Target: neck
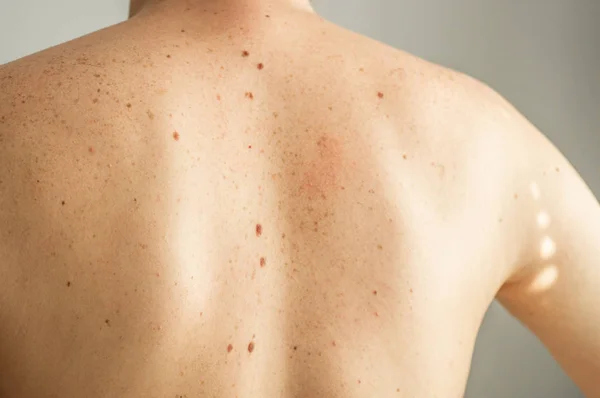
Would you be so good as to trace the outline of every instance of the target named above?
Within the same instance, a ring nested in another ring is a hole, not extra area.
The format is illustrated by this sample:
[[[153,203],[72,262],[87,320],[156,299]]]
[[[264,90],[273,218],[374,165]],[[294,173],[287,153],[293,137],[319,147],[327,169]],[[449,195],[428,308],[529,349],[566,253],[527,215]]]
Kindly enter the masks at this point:
[[[257,6],[282,5],[286,5],[313,11],[309,0],[130,0],[130,17],[135,15],[145,8],[159,3],[163,6],[171,4],[175,6],[178,5],[184,5],[187,7],[197,7],[211,3],[214,4],[223,4],[223,6],[231,7],[249,5]]]

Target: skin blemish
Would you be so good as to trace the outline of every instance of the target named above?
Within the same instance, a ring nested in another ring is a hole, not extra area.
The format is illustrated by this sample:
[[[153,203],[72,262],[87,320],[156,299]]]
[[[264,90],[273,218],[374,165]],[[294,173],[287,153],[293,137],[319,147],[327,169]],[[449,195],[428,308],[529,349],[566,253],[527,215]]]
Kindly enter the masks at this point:
[[[377,244],[377,248],[380,250],[383,250],[383,246],[379,244],[378,246]]]
[[[62,202],[61,202],[62,207],[63,206],[67,203],[63,200]]]
[[[259,237],[262,235],[263,229],[262,225],[261,224],[257,224],[256,227],[256,236]]]
[[[71,286],[71,282],[69,281],[68,280],[66,286],[69,287]]]
[[[150,120],[154,120],[155,116],[153,112],[149,110],[147,111],[147,115]]]
[[[515,200],[519,198],[518,194],[514,194],[514,198]]]
[[[233,348],[232,344],[229,344],[227,348],[227,352],[230,353],[232,352]]]
[[[216,97],[218,101],[221,101],[221,97],[222,96],[218,95]]]
[[[166,55],[167,58],[171,58],[171,55],[169,54]]]
[[[407,155],[405,153],[403,156],[404,161],[405,160],[407,159]]]
[[[261,268],[264,268],[266,265],[266,259],[263,257],[261,257],[260,260],[260,264]]]
[[[264,65],[263,63],[259,63],[257,66],[258,69],[260,70],[264,69]]]
[[[181,32],[184,33],[185,33],[185,29],[181,29]]]
[[[92,154],[94,153],[94,149],[91,145],[88,149],[88,151],[91,155]]]
[[[99,99],[98,101],[98,98],[94,98],[93,101],[94,104],[98,103]]]
[[[176,131],[174,132],[173,133],[173,138],[175,141],[179,141],[180,137],[180,134]]]
[[[378,294],[377,290],[374,290],[373,292],[373,296],[374,294],[375,296]]]
[[[337,346],[336,341],[333,341],[332,344],[332,346],[335,346],[333,347]]]
[[[254,351],[255,347],[255,346],[254,342],[250,342],[248,346],[248,352],[251,353]]]
[[[250,99],[253,100],[254,98],[253,93],[251,92],[246,92],[245,95],[245,97]]]
[[[248,57],[250,55],[248,51],[244,50],[242,53],[243,58],[244,57]]]
[[[126,106],[127,108],[131,108],[132,106],[132,104],[131,103],[127,103]]]
[[[294,345],[293,350],[297,351],[298,347],[296,345],[295,347]]]
[[[106,318],[105,323],[107,326],[110,326],[110,321],[111,320],[107,319]]]
[[[555,170],[557,171],[555,172],[560,172],[560,168],[558,167],[557,166]]]
[[[378,92],[378,94],[377,94],[380,99],[384,98],[384,94],[382,92]]]

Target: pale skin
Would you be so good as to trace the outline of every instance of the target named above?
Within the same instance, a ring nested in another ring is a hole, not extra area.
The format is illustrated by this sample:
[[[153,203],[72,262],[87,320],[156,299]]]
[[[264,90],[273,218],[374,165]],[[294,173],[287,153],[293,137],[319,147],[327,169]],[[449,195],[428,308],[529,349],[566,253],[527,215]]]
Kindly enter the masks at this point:
[[[495,296],[540,338],[587,396],[600,396],[600,206],[577,172],[540,132],[499,95],[481,82],[344,30],[321,19],[305,0],[167,0],[132,4],[135,16],[129,21],[0,67],[0,315],[0,397],[462,397],[475,339],[485,311]]]

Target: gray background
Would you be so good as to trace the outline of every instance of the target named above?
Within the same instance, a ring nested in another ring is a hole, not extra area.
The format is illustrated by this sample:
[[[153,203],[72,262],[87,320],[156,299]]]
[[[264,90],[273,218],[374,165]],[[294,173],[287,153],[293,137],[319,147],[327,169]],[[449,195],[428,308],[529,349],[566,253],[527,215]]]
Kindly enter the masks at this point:
[[[600,69],[600,0],[313,0],[316,10],[328,19],[343,26],[438,63],[460,70],[486,82],[506,97],[550,138],[580,172],[595,193],[600,195]],[[485,320],[478,339],[466,396],[470,398],[552,398],[583,397],[537,340],[494,302]],[[128,10],[128,0],[0,0],[0,64],[7,62],[124,20]]]

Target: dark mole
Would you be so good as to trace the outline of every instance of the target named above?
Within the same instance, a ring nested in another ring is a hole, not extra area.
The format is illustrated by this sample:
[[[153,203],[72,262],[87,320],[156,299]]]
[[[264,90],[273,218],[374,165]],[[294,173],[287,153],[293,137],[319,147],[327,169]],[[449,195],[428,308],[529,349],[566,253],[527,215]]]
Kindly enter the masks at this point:
[[[132,107],[131,103],[128,103],[126,104],[127,108],[131,108]]]
[[[254,99],[253,93],[251,92],[247,92],[246,91],[245,96],[250,99]]]
[[[262,235],[263,228],[261,224],[257,224],[256,227],[256,236],[259,237]]]
[[[171,58],[171,55],[169,54],[165,57],[170,58]]]
[[[245,50],[242,52],[242,56],[244,57],[248,57],[249,56],[249,52]]]
[[[110,322],[109,319],[106,319],[105,321],[106,325],[110,326]]]
[[[97,92],[100,93],[101,91],[101,89],[97,89]]]
[[[258,69],[261,70],[264,68],[264,64],[263,63],[259,63],[257,66]]]
[[[173,134],[173,137],[175,141],[178,141],[180,137],[180,135],[176,130]]]
[[[250,354],[251,353],[254,351],[255,346],[254,342],[250,342],[248,346],[248,350]]]
[[[68,280],[66,286],[69,287],[71,286],[71,282],[69,281]]]
[[[379,294],[378,293],[377,290],[374,290],[373,293],[375,295]]]
[[[378,96],[379,98],[383,98],[384,96],[384,94],[382,92],[378,92]]]
[[[260,260],[260,265],[261,267],[265,267],[266,265],[266,259],[263,257],[261,257]]]
[[[63,206],[67,203],[63,200],[61,203]]]
[[[182,31],[180,32],[185,33],[185,30],[183,29],[180,30]]]
[[[268,15],[265,15],[266,18],[270,18],[270,15],[266,14]]]
[[[296,350],[299,348],[296,346],[294,346],[293,349]]]
[[[227,348],[227,352],[229,353],[232,352],[233,348],[232,344],[229,344]]]

